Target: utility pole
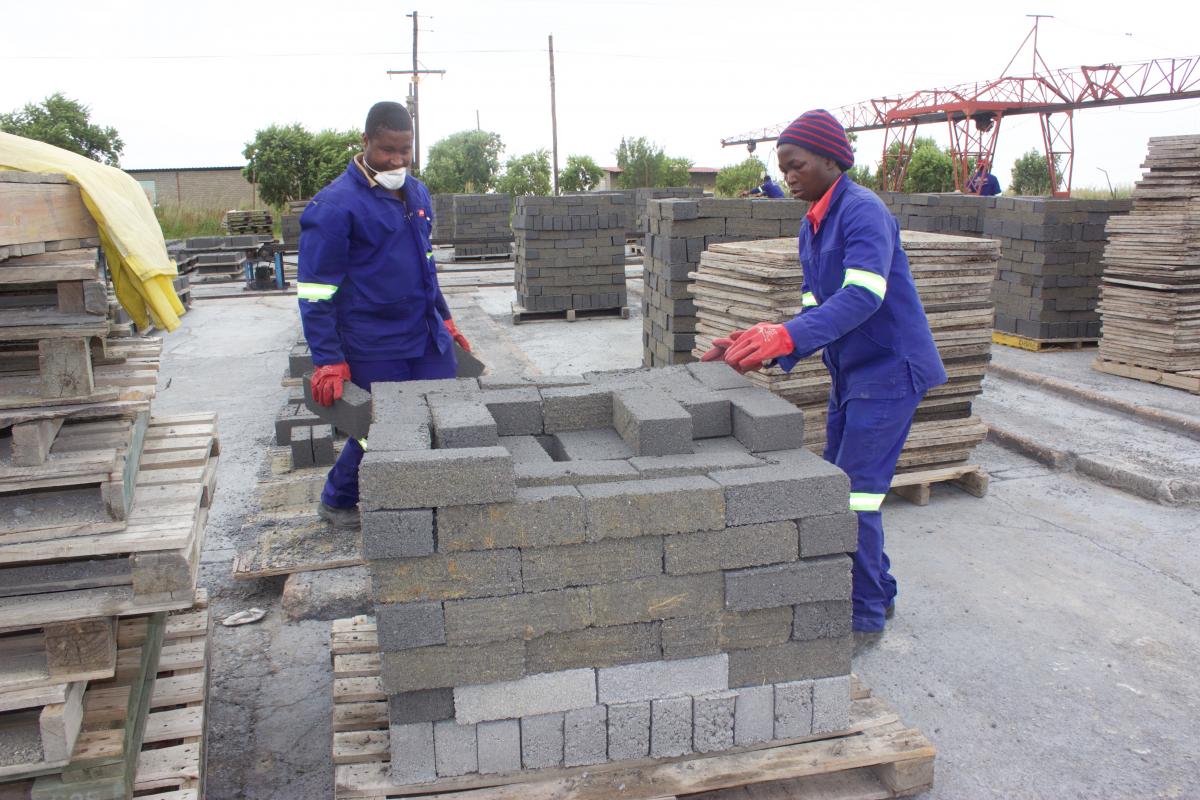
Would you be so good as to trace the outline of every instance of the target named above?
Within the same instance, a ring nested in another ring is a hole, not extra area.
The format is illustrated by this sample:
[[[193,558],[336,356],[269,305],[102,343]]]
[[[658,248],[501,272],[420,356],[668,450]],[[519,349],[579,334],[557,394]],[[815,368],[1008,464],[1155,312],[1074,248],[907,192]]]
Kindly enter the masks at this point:
[[[420,126],[418,88],[420,75],[429,74],[445,74],[446,70],[423,70],[418,67],[418,12],[414,11],[406,16],[413,19],[412,70],[388,70],[387,75],[397,75],[402,74],[411,76],[410,110],[414,124],[414,151],[411,166],[411,171],[419,174],[420,154]]]
[[[554,59],[553,36],[549,34],[549,68],[552,122],[552,138],[553,170],[552,174],[553,184],[553,192],[556,197],[559,193],[559,167],[557,133]]]
[[[476,109],[476,127],[477,131],[481,130],[480,121],[480,116],[479,111],[480,110]]]

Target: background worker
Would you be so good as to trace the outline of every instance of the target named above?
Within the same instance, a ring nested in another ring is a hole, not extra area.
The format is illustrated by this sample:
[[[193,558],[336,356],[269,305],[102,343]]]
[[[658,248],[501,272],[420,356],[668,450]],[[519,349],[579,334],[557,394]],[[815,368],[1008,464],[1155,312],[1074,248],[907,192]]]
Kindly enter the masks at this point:
[[[794,197],[813,203],[799,231],[799,257],[803,268],[802,313],[784,324],[761,323],[717,340],[703,360],[723,359],[741,372],[759,369],[771,361],[789,372],[798,361],[823,348],[823,360],[832,377],[825,458],[845,471],[851,480],[850,509],[858,514],[858,548],[853,559],[853,629],[861,635],[881,632],[893,608],[897,589],[885,551],[880,509],[917,406],[925,392],[947,380],[899,238],[898,223],[877,196],[842,174],[853,165],[853,152],[842,126],[825,110],[813,110],[800,116],[780,135],[777,144],[778,164]]]
[[[469,351],[468,340],[457,330],[439,286],[430,240],[433,221],[430,193],[420,181],[406,174],[414,149],[412,123],[408,110],[396,102],[379,102],[369,110],[362,139],[364,151],[351,159],[344,173],[319,192],[302,212],[299,248],[298,294],[301,320],[315,367],[311,382],[314,400],[328,406],[342,395],[344,380],[368,390],[373,382],[455,378],[454,340]],[[365,450],[359,441],[350,439],[329,472],[317,514],[336,528],[358,528],[358,469]]]
[[[978,165],[976,171],[968,181],[966,187],[966,193],[984,196],[993,196],[1001,193],[1001,188],[998,180],[990,171],[990,163],[986,160],[981,160]]]
[[[742,192],[740,197],[755,196],[764,196],[771,199],[780,199],[785,197],[783,190],[772,180],[769,174],[763,173],[760,185],[751,190]]]

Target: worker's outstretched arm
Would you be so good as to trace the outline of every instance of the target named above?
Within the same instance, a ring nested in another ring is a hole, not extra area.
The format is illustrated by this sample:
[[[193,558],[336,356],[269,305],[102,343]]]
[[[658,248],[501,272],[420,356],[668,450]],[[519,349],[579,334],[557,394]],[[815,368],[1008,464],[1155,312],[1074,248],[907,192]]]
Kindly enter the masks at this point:
[[[337,311],[334,299],[345,278],[348,256],[351,221],[348,213],[328,203],[313,199],[302,214],[297,287],[303,332],[312,354],[314,365],[343,364],[346,360],[337,330]]]

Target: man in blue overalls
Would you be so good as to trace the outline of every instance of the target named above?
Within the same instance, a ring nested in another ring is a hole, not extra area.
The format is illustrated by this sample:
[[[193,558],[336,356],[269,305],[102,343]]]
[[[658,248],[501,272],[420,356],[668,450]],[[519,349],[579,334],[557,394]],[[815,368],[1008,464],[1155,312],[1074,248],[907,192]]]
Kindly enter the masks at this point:
[[[302,213],[299,249],[298,292],[301,320],[315,368],[311,382],[314,400],[328,406],[342,395],[344,380],[368,390],[373,382],[455,378],[454,340],[469,351],[469,343],[457,330],[439,286],[430,240],[433,220],[430,193],[420,181],[406,174],[414,152],[412,122],[407,109],[395,102],[379,102],[370,109],[362,139],[364,151],[350,160],[345,172],[318,193]],[[358,469],[364,453],[363,443],[350,439],[330,471],[318,507],[319,516],[338,528],[358,528]]]
[[[897,590],[886,553],[880,511],[917,406],[925,392],[947,380],[899,238],[898,224],[878,197],[843,174],[853,165],[853,152],[842,126],[825,110],[812,110],[799,117],[777,139],[778,164],[794,197],[813,203],[799,231],[799,257],[803,268],[802,313],[784,324],[762,323],[717,340],[705,360],[721,358],[741,372],[759,369],[772,360],[785,370],[820,349],[832,379],[825,458],[845,471],[851,480],[850,509],[859,515],[858,548],[853,560],[853,629],[863,635],[880,633],[892,611]]]
[[[781,199],[785,197],[784,193],[780,187],[774,182],[769,175],[764,173],[762,177],[762,182],[760,186],[741,194],[742,197],[753,196],[764,196],[770,199]]]

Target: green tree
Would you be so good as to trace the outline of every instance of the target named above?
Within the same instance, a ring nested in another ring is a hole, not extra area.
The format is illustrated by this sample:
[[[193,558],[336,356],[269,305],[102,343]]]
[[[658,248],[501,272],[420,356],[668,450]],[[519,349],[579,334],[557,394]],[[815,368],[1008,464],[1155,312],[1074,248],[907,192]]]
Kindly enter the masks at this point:
[[[725,197],[738,197],[741,192],[750,190],[760,185],[762,176],[767,171],[763,162],[757,156],[750,156],[742,162],[722,168],[717,173],[715,186],[716,194]]]
[[[354,130],[339,131],[334,129],[327,129],[313,135],[313,145],[315,152],[313,167],[312,183],[319,189],[327,185],[344,172],[350,159],[362,149],[361,132]]]
[[[1050,194],[1050,183],[1049,170],[1045,155],[1037,150],[1030,150],[1015,161],[1011,174],[1012,178],[1011,187],[1014,194],[1034,196]],[[1062,176],[1058,169],[1059,162],[1057,156],[1055,160],[1056,170],[1056,189],[1062,186]]]
[[[247,180],[258,185],[259,196],[270,205],[279,206],[289,201],[310,197],[321,187],[316,184],[314,165],[318,155],[313,135],[297,123],[286,126],[274,125],[256,132],[255,139],[246,145],[242,155],[248,160],[243,172]]]
[[[904,184],[904,192],[911,193],[948,192],[954,190],[953,162],[949,153],[938,146],[935,140],[926,136],[915,139],[913,152],[909,162]]]
[[[559,174],[559,189],[564,192],[578,192],[589,191],[599,186],[603,176],[603,172],[593,159],[585,155],[569,155],[565,167]]]
[[[623,138],[616,152],[618,167],[623,171],[617,183],[623,189],[685,186],[689,185],[692,162],[687,159],[667,156],[662,148],[643,137]]]
[[[878,184],[878,175],[872,174],[871,169],[867,164],[855,164],[847,173],[851,180],[864,187],[876,190],[880,188]]]
[[[681,187],[690,185],[690,171],[693,165],[691,160],[680,157],[668,157],[664,159],[659,175],[657,186],[662,187]]]
[[[90,122],[90,108],[56,91],[39,104],[28,103],[22,109],[0,115],[0,130],[19,136],[47,143],[85,156],[116,167],[125,146],[114,127],[101,127]]]
[[[527,196],[534,195],[545,196],[551,194],[551,170],[548,150],[540,149],[536,151],[508,159],[504,173],[497,182],[498,191],[515,196]]]
[[[496,187],[500,169],[500,155],[504,147],[499,135],[492,132],[473,130],[466,130],[451,135],[437,142],[430,148],[421,177],[432,193],[484,193]]]

